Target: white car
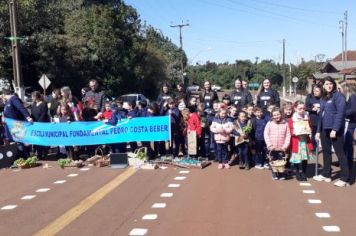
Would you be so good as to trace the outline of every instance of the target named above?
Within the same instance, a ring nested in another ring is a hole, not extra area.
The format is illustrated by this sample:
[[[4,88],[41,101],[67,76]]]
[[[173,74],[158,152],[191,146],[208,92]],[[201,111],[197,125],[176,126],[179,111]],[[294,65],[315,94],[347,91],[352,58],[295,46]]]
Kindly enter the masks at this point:
[[[139,101],[145,100],[147,103],[148,106],[150,102],[143,94],[125,94],[127,95],[123,95],[119,97],[123,102],[127,102],[134,101],[136,102],[136,106],[137,105]]]
[[[198,89],[200,89],[198,85],[190,85],[192,86],[188,86],[187,89],[187,90],[191,92],[198,91],[200,90]]]
[[[216,91],[220,91],[221,90],[221,86],[216,85],[212,85],[212,88],[211,86],[212,90]]]

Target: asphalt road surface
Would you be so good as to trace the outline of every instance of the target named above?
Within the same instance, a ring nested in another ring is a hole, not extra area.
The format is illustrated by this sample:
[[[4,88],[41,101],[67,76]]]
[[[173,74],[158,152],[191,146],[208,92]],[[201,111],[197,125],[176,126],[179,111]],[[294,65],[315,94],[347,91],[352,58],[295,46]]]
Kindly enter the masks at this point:
[[[272,180],[270,171],[253,169],[249,171],[239,169],[235,166],[229,170],[218,170],[216,163],[204,169],[178,169],[171,167],[166,169],[150,170],[118,169],[90,167],[86,170],[71,168],[62,170],[53,162],[48,162],[54,167],[46,169],[41,167],[24,170],[0,169],[0,184],[1,188],[0,201],[0,235],[157,235],[207,235],[327,235],[331,234],[346,235],[355,235],[356,205],[356,190],[354,185],[347,188],[336,188],[330,183],[321,183],[310,180],[304,184],[310,186],[302,186],[295,180]],[[309,170],[312,177],[313,166],[309,165]],[[333,167],[336,175],[337,168]],[[30,199],[22,200],[25,196]]]

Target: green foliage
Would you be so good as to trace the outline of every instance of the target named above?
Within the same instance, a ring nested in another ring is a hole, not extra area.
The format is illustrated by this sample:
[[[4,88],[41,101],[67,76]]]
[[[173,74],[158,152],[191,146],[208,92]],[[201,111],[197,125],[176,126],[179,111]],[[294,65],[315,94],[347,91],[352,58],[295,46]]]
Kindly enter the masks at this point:
[[[89,80],[95,78],[107,89],[110,95],[115,97],[128,92],[142,92],[149,96],[155,96],[157,92],[157,85],[163,81],[174,81],[179,78],[180,64],[180,52],[178,47],[152,27],[142,24],[135,9],[119,0],[19,0],[18,13],[18,35],[25,38],[21,43],[22,74],[25,86],[32,86],[36,89],[40,89],[37,82],[42,73],[46,73],[55,87],[67,85],[71,87],[74,93],[79,93],[81,87],[85,86]],[[5,38],[10,36],[9,11],[7,1],[0,1],[0,43],[5,46],[0,47],[0,77],[12,78],[11,42]]]

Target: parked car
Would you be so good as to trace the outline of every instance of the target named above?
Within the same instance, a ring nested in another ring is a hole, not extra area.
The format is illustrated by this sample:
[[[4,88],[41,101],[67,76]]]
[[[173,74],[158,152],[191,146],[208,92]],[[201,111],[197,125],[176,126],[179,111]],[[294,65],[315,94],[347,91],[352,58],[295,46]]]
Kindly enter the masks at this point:
[[[200,90],[198,89],[200,89],[198,85],[190,85],[192,86],[188,86],[187,89],[187,90],[191,92],[198,91]]]
[[[139,101],[145,100],[147,103],[148,106],[150,102],[148,98],[147,98],[142,94],[126,94],[119,97],[123,102],[128,102],[135,101],[137,106]]]
[[[220,91],[221,90],[221,86],[216,85],[212,85],[212,88],[211,86],[212,90],[216,91]]]

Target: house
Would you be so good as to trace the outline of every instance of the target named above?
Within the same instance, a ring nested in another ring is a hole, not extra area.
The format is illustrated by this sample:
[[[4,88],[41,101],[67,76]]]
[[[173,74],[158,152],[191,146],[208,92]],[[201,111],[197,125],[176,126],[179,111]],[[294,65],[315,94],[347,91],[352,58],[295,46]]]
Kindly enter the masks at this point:
[[[351,82],[352,83],[356,82],[356,51],[347,51],[347,61],[343,62],[341,53],[338,55],[333,59],[325,63],[325,64],[321,70],[321,71],[313,74],[314,79],[317,80],[323,79],[329,76],[335,79],[336,80],[346,80]]]

